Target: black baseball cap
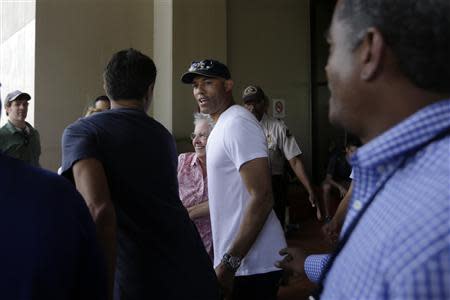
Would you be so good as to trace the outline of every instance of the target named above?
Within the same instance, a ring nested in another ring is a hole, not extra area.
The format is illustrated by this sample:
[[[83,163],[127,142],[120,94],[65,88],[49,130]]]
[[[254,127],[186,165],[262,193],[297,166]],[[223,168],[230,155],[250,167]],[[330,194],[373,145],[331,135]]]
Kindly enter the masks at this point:
[[[199,61],[193,61],[190,66],[187,73],[182,74],[181,81],[186,84],[191,84],[194,78],[198,76],[203,76],[217,78],[217,77],[226,79],[230,79],[231,77],[228,67],[224,64],[216,60],[210,59],[207,59]]]

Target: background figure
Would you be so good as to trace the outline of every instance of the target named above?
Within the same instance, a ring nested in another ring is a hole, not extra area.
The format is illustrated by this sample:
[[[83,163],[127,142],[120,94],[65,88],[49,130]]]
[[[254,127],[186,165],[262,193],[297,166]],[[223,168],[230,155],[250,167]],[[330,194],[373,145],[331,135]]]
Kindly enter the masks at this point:
[[[182,75],[182,82],[192,86],[194,97],[202,113],[210,114],[215,124],[208,141],[207,154],[208,192],[214,251],[214,261],[215,271],[227,299],[239,300],[244,299],[273,300],[277,298],[278,284],[282,272],[273,265],[278,258],[277,250],[279,246],[286,245],[282,228],[273,211],[273,199],[271,186],[267,144],[262,129],[253,115],[241,106],[235,104],[232,95],[233,81],[226,65],[214,60],[207,59],[200,61],[193,61],[188,71]]]
[[[329,222],[328,222],[322,226],[322,231],[331,244],[334,245],[337,243],[341,229],[344,223],[352,193],[354,183],[352,179],[352,181],[347,192],[339,204],[336,212]]]
[[[102,96],[98,96],[94,101],[93,106],[95,109],[104,110],[109,110],[111,107],[111,105],[109,97],[105,95],[100,95]]]
[[[336,198],[335,195],[340,199],[346,195],[352,180],[350,176],[352,168],[350,164],[350,159],[353,154],[361,144],[360,141],[354,138],[349,138],[346,143],[344,151],[338,149],[338,150],[333,153],[329,160],[325,179],[322,185],[323,209],[324,218],[326,222],[329,222],[333,216],[332,207],[332,200]]]
[[[88,107],[85,117],[92,115],[92,114],[111,109],[111,105],[109,97],[105,95],[103,95],[98,97],[94,100],[92,105]]]
[[[285,160],[287,160],[292,169],[309,194],[309,200],[312,206],[316,206],[317,218],[321,218],[319,206],[317,205],[314,190],[306,173],[304,167],[301,157],[302,152],[299,147],[295,139],[283,121],[270,117],[267,113],[267,109],[269,104],[269,100],[262,89],[257,86],[251,85],[243,90],[242,98],[245,106],[249,111],[253,113],[262,126],[267,141],[269,152],[269,157],[271,169],[273,193],[275,202],[274,209],[283,227],[286,225],[285,220],[287,200],[287,184],[284,176]]]
[[[32,98],[29,94],[17,90],[8,94],[5,99],[5,108],[8,121],[0,130],[0,151],[7,155],[24,161],[35,167],[40,167],[39,160],[41,152],[40,137],[38,131],[31,126],[26,120],[28,109],[28,101]]]
[[[38,300],[57,299],[67,299],[106,300],[106,274],[101,253],[95,235],[95,227],[88,210],[82,198],[68,182],[52,173],[41,169],[32,167],[21,161],[6,156],[0,153],[0,203],[2,208],[0,212],[0,233],[2,237],[2,245],[0,249],[0,256],[2,260],[2,271],[0,275],[1,299],[34,299]]]
[[[209,300],[219,299],[219,289],[212,265],[195,226],[179,198],[177,175],[177,155],[173,136],[158,122],[145,114],[153,98],[153,90],[156,77],[156,68],[152,59],[136,50],[128,49],[114,54],[104,72],[105,89],[111,100],[112,109],[79,120],[64,130],[62,174],[73,180],[87,203],[97,227],[98,237],[108,261],[109,281],[109,291],[114,294],[116,300],[165,299],[170,300],[188,299]]]
[[[195,129],[191,136],[195,152],[193,153],[184,153],[179,155],[178,160],[178,178],[180,198],[183,204],[187,209],[190,217],[194,222],[199,232],[206,250],[213,260],[213,248],[211,230],[211,224],[209,214],[206,161],[206,145],[208,137],[213,127],[213,122],[210,116],[202,113],[194,113],[194,121]]]

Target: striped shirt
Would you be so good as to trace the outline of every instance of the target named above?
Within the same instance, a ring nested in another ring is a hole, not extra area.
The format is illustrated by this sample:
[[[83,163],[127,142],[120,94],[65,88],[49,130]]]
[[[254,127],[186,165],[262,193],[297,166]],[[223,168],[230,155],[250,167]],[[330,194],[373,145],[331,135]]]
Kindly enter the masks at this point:
[[[341,238],[357,214],[380,186],[382,187],[354,230],[342,251],[336,259],[325,281],[322,299],[450,299],[450,135],[429,143],[437,135],[450,129],[450,99],[427,106],[360,148],[352,158],[355,181],[352,198],[343,228]],[[307,258],[304,269],[311,281],[317,281],[328,257],[324,255],[314,255]]]

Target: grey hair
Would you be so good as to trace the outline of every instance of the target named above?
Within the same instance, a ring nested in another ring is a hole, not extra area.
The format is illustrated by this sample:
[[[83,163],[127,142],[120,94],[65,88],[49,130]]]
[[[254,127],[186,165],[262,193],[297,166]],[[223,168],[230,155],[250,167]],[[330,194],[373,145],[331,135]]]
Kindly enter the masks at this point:
[[[343,20],[351,31],[348,36],[350,46],[356,47],[364,36],[368,28],[375,27],[381,32],[386,43],[392,50],[402,73],[420,88],[435,92],[450,93],[450,65],[448,61],[450,50],[450,0],[421,0],[417,1],[405,0],[344,0],[336,6],[336,16],[338,20]]]
[[[193,122],[195,126],[200,122],[202,121],[206,121],[208,125],[209,129],[209,133],[211,132],[214,126],[214,122],[210,115],[208,114],[206,114],[197,112],[193,114],[194,118],[194,122]]]

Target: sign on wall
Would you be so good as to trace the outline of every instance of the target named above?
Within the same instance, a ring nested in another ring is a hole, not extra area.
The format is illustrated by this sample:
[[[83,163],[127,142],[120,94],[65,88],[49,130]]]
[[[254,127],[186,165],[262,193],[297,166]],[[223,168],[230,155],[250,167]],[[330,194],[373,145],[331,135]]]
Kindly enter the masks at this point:
[[[284,118],[285,116],[285,111],[286,109],[285,104],[285,100],[283,99],[273,99],[272,101],[273,105],[272,110],[274,119],[275,118]]]

